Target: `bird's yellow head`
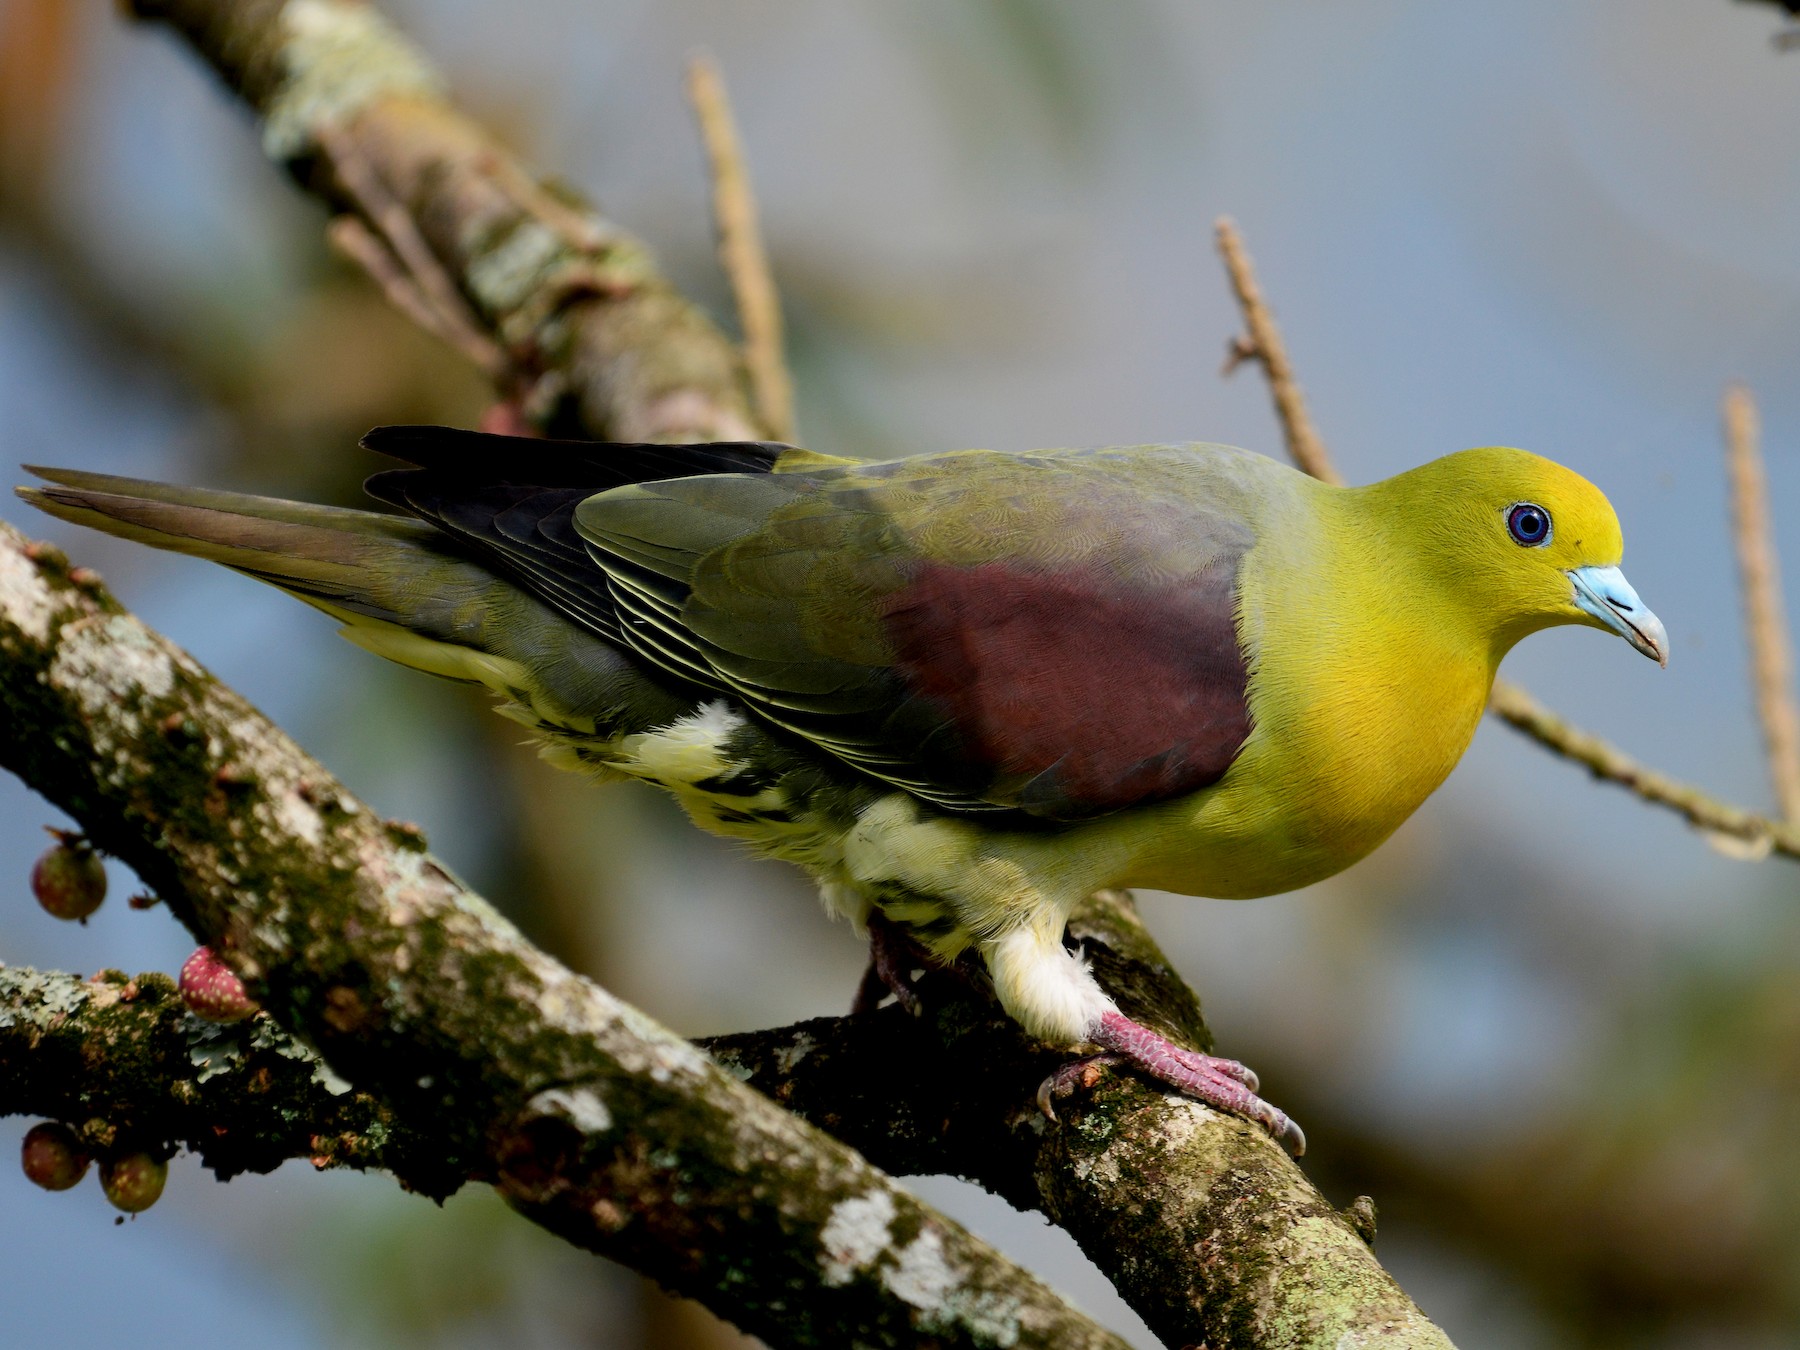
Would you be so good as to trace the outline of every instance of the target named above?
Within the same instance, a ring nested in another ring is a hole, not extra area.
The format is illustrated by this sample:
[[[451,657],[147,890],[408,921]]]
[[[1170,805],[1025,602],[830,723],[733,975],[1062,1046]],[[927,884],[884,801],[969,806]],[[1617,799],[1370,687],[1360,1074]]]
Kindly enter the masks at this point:
[[[1389,536],[1419,550],[1418,563],[1463,613],[1486,627],[1498,655],[1532,631],[1559,624],[1584,624],[1618,634],[1642,653],[1667,665],[1667,637],[1662,624],[1638,597],[1620,569],[1622,535],[1614,509],[1601,491],[1581,476],[1545,458],[1517,449],[1490,446],[1449,455],[1374,486],[1369,490],[1394,519]]]

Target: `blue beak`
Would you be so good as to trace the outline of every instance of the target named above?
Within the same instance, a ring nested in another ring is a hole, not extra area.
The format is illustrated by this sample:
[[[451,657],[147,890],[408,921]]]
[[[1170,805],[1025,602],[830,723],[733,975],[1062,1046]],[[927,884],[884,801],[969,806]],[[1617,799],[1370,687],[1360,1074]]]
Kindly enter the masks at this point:
[[[1619,567],[1579,567],[1567,573],[1573,585],[1573,603],[1600,624],[1624,637],[1635,649],[1666,667],[1668,660],[1668,640],[1664,625],[1642,602]]]

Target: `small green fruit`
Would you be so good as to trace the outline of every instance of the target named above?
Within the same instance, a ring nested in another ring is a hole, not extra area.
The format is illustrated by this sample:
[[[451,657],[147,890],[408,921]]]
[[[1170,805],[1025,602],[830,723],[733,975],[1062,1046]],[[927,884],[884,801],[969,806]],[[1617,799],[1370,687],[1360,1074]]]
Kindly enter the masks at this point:
[[[162,1194],[167,1177],[167,1161],[145,1152],[135,1151],[113,1155],[102,1160],[100,1166],[100,1180],[107,1199],[116,1208],[126,1213],[138,1213],[151,1207]]]

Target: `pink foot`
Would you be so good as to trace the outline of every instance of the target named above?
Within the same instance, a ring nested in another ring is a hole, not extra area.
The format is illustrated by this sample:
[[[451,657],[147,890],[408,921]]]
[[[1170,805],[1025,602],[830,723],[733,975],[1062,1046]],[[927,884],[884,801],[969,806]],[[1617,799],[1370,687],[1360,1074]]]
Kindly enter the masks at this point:
[[[1177,1045],[1115,1011],[1103,1014],[1099,1027],[1089,1038],[1106,1053],[1070,1062],[1044,1080],[1038,1091],[1038,1105],[1053,1120],[1052,1099],[1067,1096],[1096,1082],[1098,1067],[1126,1062],[1134,1064],[1156,1079],[1216,1108],[1256,1121],[1291,1154],[1298,1157],[1306,1150],[1303,1131],[1282,1112],[1256,1096],[1259,1083],[1253,1071],[1238,1062],[1202,1054]]]
[[[890,992],[907,1012],[916,1016],[921,1012],[920,1000],[913,985],[912,972],[919,969],[928,969],[935,963],[902,928],[877,912],[870,915],[867,925],[870,945],[870,961],[859,986],[851,1010],[853,1014],[873,1011]]]

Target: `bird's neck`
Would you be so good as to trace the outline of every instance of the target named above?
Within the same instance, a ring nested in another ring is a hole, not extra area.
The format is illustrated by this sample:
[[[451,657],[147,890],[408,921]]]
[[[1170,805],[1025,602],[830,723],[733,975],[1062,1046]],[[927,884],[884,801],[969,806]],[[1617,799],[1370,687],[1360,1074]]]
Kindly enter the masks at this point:
[[[1374,848],[1439,786],[1466,750],[1480,720],[1503,649],[1424,578],[1418,576],[1397,536],[1372,516],[1363,490],[1326,490],[1318,494],[1323,529],[1312,542],[1316,556],[1289,560],[1301,576],[1312,578],[1305,595],[1306,622],[1267,633],[1258,668],[1268,676],[1259,721],[1302,741],[1293,760],[1307,780],[1308,799],[1319,803],[1320,828],[1356,835],[1358,852]]]

